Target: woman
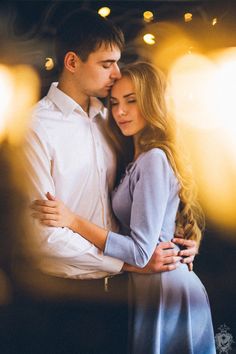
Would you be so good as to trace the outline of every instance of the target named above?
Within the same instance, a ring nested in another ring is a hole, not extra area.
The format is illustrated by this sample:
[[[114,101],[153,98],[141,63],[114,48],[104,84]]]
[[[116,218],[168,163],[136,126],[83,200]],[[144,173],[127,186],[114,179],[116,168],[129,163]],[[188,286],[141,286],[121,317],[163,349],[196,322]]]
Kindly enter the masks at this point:
[[[34,206],[37,211],[34,216],[40,218],[42,223],[51,226],[67,226],[93,243],[108,255],[118,258],[131,265],[143,267],[147,264],[158,242],[171,240],[177,223],[185,230],[185,236],[200,241],[201,235],[202,214],[195,200],[195,195],[187,165],[183,164],[183,157],[178,151],[175,139],[175,128],[171,119],[168,115],[165,102],[165,82],[161,72],[148,63],[135,63],[122,69],[122,78],[115,83],[111,91],[108,124],[108,130],[117,155],[118,163],[117,186],[113,193],[112,204],[114,212],[120,223],[120,234],[105,230],[72,213],[62,202],[48,195],[47,209],[46,213],[38,200]],[[146,275],[130,273],[131,319],[132,347],[131,352],[135,354],[188,354],[210,354],[215,353],[214,339],[209,305],[207,295],[201,282],[194,272],[189,272],[187,266],[180,262],[178,268],[170,272]]]

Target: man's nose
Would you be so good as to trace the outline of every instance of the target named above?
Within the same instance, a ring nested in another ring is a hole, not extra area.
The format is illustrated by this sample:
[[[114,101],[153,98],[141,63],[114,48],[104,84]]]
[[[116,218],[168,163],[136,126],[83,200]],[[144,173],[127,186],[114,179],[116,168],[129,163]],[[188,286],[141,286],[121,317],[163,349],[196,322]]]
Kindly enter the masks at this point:
[[[120,79],[121,77],[121,75],[119,67],[117,63],[114,63],[113,68],[111,75],[112,79]]]

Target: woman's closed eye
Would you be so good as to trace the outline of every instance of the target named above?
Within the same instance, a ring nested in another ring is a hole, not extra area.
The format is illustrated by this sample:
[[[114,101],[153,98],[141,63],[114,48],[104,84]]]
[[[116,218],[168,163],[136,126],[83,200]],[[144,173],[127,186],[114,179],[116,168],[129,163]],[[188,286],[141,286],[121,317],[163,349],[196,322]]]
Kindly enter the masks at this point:
[[[113,106],[118,105],[118,102],[116,101],[110,100],[110,105]]]

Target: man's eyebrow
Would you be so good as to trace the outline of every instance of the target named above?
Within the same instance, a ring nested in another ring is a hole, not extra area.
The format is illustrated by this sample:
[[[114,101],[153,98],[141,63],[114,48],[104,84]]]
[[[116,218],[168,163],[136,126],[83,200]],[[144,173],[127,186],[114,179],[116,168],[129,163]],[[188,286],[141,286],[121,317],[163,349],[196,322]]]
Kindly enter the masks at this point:
[[[106,60],[101,60],[98,62],[103,63],[113,63],[117,61],[114,59],[108,59]]]
[[[132,95],[136,95],[135,94],[134,92],[127,94],[122,97],[126,98]],[[110,96],[110,99],[112,99],[116,100],[116,98],[112,96]]]

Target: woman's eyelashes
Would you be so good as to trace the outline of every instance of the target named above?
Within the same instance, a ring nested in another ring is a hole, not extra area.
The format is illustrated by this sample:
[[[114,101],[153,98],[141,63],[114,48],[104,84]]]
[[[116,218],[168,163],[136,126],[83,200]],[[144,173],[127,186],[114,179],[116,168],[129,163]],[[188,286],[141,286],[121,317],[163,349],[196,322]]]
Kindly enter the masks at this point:
[[[114,106],[118,104],[118,102],[114,101],[111,100],[110,103],[111,106]]]
[[[134,98],[132,99],[130,99],[126,101],[126,103],[131,104],[136,102],[136,99]],[[116,101],[112,101],[111,99],[110,104],[112,106],[114,106],[119,104],[120,103]]]

